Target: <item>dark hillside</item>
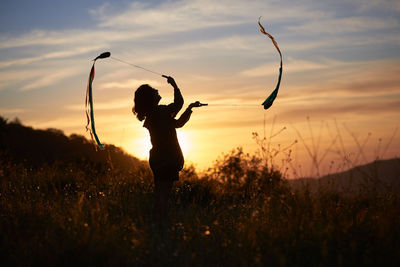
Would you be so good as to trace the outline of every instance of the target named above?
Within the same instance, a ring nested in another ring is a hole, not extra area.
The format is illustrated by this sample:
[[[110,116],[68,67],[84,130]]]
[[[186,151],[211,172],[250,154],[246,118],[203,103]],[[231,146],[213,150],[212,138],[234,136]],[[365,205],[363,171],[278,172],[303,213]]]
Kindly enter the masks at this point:
[[[106,149],[102,151],[96,151],[95,146],[83,136],[74,134],[67,136],[60,130],[51,128],[44,130],[38,130],[23,125],[16,119],[10,122],[0,116],[0,154],[4,161],[18,163],[22,163],[26,166],[35,168],[56,163],[61,164],[68,165],[72,164],[77,167],[87,168],[88,165],[110,168],[117,168],[126,171],[131,171],[148,164],[140,160],[127,154],[119,148],[112,145],[106,145]]]
[[[360,166],[355,167],[349,170],[324,176],[318,179],[316,178],[305,178],[290,180],[290,184],[296,189],[300,189],[306,185],[311,192],[316,192],[320,190],[328,190],[345,193],[356,193],[368,191],[384,192],[389,191],[400,191],[400,161],[399,157],[394,159],[384,160],[379,160]]]

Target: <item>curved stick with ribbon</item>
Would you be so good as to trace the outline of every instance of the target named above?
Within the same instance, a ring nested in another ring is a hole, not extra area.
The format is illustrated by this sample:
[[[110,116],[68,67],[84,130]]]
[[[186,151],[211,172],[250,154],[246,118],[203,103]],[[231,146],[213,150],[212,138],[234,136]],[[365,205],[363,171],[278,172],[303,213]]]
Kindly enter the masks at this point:
[[[277,96],[280,85],[282,74],[282,54],[277,44],[277,43],[272,35],[265,31],[264,27],[263,27],[260,22],[261,16],[258,21],[258,23],[260,27],[260,32],[269,37],[276,48],[280,56],[280,65],[278,81],[275,89],[262,104],[264,107],[264,109],[267,109],[272,106],[273,103]]]
[[[104,52],[97,57],[92,61],[94,61],[90,71],[87,88],[86,95],[85,105],[86,113],[87,120],[86,131],[89,131],[90,134],[92,139],[96,141],[98,147],[102,150],[104,149],[104,146],[100,141],[97,135],[95,128],[94,114],[93,105],[93,100],[92,85],[95,75],[95,63],[97,59],[100,59],[110,57],[111,53],[109,52]],[[88,126],[90,125],[91,127]]]

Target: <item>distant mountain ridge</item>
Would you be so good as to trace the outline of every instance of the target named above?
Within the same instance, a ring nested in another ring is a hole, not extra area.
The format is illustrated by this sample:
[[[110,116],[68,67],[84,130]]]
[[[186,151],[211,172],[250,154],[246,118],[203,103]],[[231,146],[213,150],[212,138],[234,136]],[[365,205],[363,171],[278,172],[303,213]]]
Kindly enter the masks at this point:
[[[379,160],[363,165],[354,167],[349,170],[337,173],[326,175],[319,178],[302,178],[290,180],[288,181],[294,189],[298,189],[306,187],[312,192],[314,193],[320,190],[329,190],[337,192],[359,193],[367,190],[379,192],[396,191],[400,191],[400,158],[393,158],[395,159]]]
[[[40,130],[25,126],[20,123],[18,119],[10,122],[0,116],[0,156],[3,161],[19,163],[32,167],[39,167],[43,165],[50,165],[56,162],[63,165],[72,164],[85,168],[88,164],[107,168],[112,167],[127,171],[135,170],[139,167],[146,167],[147,163],[127,154],[121,149],[112,145],[107,145],[105,150],[96,151],[95,145],[81,135],[73,134],[68,137],[60,130],[50,128],[46,130]]]

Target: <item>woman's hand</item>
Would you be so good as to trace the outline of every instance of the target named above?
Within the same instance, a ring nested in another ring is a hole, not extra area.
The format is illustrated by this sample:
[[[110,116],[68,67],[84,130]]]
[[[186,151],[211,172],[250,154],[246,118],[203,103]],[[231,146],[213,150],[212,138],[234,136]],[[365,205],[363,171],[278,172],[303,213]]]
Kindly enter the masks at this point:
[[[173,86],[175,88],[177,88],[177,85],[173,77],[164,75],[162,76],[167,79],[167,82]]]
[[[191,103],[188,108],[190,109],[194,107],[199,107],[208,105],[209,104],[205,104],[198,102],[200,101],[196,101],[196,102]]]

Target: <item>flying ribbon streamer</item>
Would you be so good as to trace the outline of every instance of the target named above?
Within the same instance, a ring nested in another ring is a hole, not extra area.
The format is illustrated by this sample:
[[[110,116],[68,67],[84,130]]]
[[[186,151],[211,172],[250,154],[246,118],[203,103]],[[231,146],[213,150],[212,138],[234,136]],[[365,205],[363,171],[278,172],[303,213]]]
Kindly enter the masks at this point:
[[[95,64],[97,59],[101,59],[105,58],[110,57],[111,53],[109,52],[104,52],[97,57],[92,61],[94,61],[90,71],[87,88],[86,95],[85,105],[86,113],[87,120],[86,131],[89,131],[90,134],[92,139],[96,141],[98,147],[102,150],[104,149],[104,146],[100,141],[97,135],[95,128],[94,114],[93,105],[93,98],[92,85],[95,75]],[[88,126],[90,125],[91,127]]]
[[[272,106],[273,103],[277,96],[280,85],[282,74],[282,54],[279,48],[277,43],[272,35],[265,31],[264,27],[261,25],[260,21],[261,17],[259,17],[258,23],[260,27],[260,32],[269,37],[277,50],[280,56],[280,64],[279,75],[276,87],[275,89],[267,98],[262,104],[263,105],[265,110]]]

